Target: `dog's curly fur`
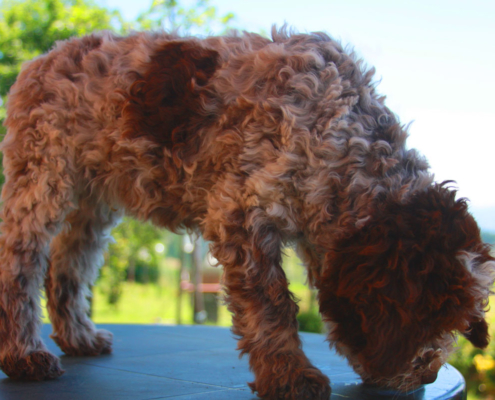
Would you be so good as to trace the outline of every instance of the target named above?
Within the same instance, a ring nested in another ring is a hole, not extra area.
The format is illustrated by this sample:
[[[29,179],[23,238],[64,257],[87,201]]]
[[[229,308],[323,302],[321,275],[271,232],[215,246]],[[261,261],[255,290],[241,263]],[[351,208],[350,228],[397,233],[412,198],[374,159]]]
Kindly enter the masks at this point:
[[[249,33],[198,40],[161,33],[137,33],[124,38],[105,33],[58,43],[55,49],[25,65],[10,92],[6,125],[8,132],[3,143],[5,177],[0,245],[0,366],[11,378],[48,379],[64,373],[57,358],[48,352],[40,339],[39,290],[44,278],[54,340],[68,355],[95,355],[111,351],[112,334],[96,328],[88,318],[87,296],[109,240],[109,232],[124,212],[172,230],[184,228],[200,231],[212,244],[211,251],[224,267],[224,284],[240,352],[247,355],[256,380],[250,385],[260,397],[272,399],[329,399],[329,380],[305,357],[297,331],[297,307],[281,265],[281,246],[294,243],[308,270],[309,283],[319,290],[320,310],[329,328],[329,341],[367,382],[405,390],[433,380],[452,349],[456,330],[478,347],[485,347],[489,339],[485,315],[495,264],[463,199],[458,200],[447,184],[435,184],[426,162],[413,150],[406,150],[406,131],[376,93],[370,72],[325,34],[288,34],[284,29],[273,32],[271,40]]]

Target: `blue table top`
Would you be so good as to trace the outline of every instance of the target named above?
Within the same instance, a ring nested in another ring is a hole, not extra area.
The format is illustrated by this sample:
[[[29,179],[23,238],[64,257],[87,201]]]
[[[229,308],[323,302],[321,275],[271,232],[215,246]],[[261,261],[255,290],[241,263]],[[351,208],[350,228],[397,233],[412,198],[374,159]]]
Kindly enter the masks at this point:
[[[246,357],[239,359],[235,339],[228,328],[201,326],[119,325],[98,325],[114,333],[114,354],[95,357],[69,357],[64,355],[49,337],[52,328],[46,324],[41,332],[49,350],[60,357],[66,373],[55,381],[35,382],[18,382],[9,379],[0,371],[0,400],[98,400],[127,399],[140,400],[179,399],[252,400],[257,399],[246,384],[253,380]],[[440,371],[436,382],[406,394],[381,390],[364,385],[344,360],[330,350],[323,335],[302,333],[304,351],[313,363],[331,378],[332,399],[375,400],[381,399],[394,400],[428,400],[465,399],[465,381],[458,371],[450,365],[445,365]]]

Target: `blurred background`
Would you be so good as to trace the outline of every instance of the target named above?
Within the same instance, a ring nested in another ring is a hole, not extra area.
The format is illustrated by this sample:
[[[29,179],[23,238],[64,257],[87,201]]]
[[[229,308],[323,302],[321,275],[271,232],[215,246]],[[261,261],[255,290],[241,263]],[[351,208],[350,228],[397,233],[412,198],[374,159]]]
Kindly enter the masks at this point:
[[[301,32],[324,31],[354,51],[370,65],[375,67],[379,93],[387,94],[387,104],[409,128],[409,147],[417,148],[428,159],[438,182],[451,178],[457,182],[460,196],[469,198],[471,210],[480,224],[485,241],[495,243],[495,185],[491,185],[495,128],[495,1],[429,0],[407,1],[388,0],[307,1],[161,0],[137,2],[133,0],[34,0],[22,1],[0,0],[0,122],[4,119],[9,87],[13,84],[23,62],[49,50],[56,41],[105,29],[125,34],[132,30],[179,29],[179,33],[203,36],[224,33],[230,29],[248,30],[269,36],[272,25],[281,26],[285,23]],[[221,300],[221,268],[214,267],[216,262],[208,253],[208,244],[197,238],[172,234],[127,218],[113,233],[116,240],[105,257],[105,264],[93,289],[92,316],[96,323],[207,324],[230,325],[230,315]],[[459,337],[459,350],[450,360],[467,378],[470,399],[495,399],[495,340],[485,352],[476,349]],[[323,332],[323,325],[318,314],[315,294],[307,288],[304,268],[291,249],[285,249],[284,265],[292,290],[300,300],[299,329],[312,332]],[[489,311],[489,317],[495,330],[495,314]],[[0,127],[2,138],[6,129]]]

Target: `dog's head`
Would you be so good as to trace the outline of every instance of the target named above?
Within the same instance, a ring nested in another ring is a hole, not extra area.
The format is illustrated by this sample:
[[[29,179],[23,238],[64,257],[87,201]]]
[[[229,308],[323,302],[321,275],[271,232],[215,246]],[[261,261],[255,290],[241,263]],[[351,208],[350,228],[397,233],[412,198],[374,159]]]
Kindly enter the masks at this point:
[[[339,353],[346,356],[357,373],[368,383],[405,390],[434,381],[439,369],[446,360],[453,347],[456,332],[460,332],[477,347],[484,348],[489,342],[488,327],[484,317],[493,280],[495,261],[490,255],[488,246],[482,243],[478,226],[467,210],[466,201],[455,199],[455,191],[451,191],[443,185],[436,185],[414,196],[405,202],[394,199],[390,195],[380,201],[368,222],[360,229],[335,244],[325,257],[326,268],[318,285],[320,310],[329,327],[329,340]]]

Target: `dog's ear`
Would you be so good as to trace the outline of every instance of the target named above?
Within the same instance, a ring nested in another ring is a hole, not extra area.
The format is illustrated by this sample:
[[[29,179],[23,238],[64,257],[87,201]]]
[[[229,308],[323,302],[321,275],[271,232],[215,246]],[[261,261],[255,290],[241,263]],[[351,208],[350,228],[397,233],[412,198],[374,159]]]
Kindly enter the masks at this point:
[[[199,126],[206,126],[211,121],[215,104],[212,92],[207,89],[207,84],[219,66],[219,54],[214,50],[203,47],[198,41],[167,41],[151,55],[150,60],[144,67],[144,73],[138,76],[127,95],[127,103],[123,110],[124,126],[124,135],[130,138],[145,137],[172,150],[175,156],[180,152],[180,157],[173,157],[178,164],[190,154],[194,154],[200,146],[200,140],[198,136]],[[208,110],[204,109],[205,104],[209,105]]]
[[[479,320],[481,321],[471,323],[467,331],[462,334],[476,347],[483,349],[487,347],[490,340],[490,336],[488,330],[489,327],[485,319]]]

